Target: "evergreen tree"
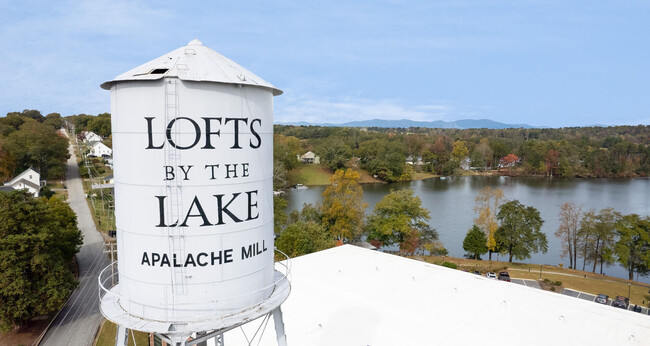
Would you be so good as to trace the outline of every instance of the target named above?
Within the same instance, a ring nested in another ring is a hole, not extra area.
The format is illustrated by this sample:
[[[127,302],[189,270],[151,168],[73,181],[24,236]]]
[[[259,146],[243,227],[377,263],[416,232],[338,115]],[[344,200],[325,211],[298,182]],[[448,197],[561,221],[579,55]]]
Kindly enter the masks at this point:
[[[487,245],[487,239],[484,232],[480,230],[478,226],[474,225],[469,229],[463,242],[463,248],[467,253],[468,258],[480,259],[480,255],[484,254],[488,252]]]

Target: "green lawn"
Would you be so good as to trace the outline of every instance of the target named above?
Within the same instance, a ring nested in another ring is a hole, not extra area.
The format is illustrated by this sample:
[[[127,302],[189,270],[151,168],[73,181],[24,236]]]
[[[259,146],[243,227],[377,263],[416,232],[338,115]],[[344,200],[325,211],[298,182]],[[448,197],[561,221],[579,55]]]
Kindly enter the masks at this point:
[[[325,166],[318,164],[301,164],[298,168],[291,170],[288,174],[288,180],[290,185],[300,184],[307,185],[329,185],[330,181],[329,180],[330,176],[332,176],[332,172]]]
[[[330,178],[333,174],[328,167],[318,164],[301,164],[298,168],[291,170],[288,174],[289,185],[301,184],[306,185],[330,185]],[[359,183],[363,184],[368,183],[384,183],[381,181],[373,177],[365,170],[357,169],[360,175],[360,179]]]
[[[413,174],[412,179],[413,180],[422,180],[431,178],[435,177],[439,177],[439,175],[431,174],[433,173],[423,172],[417,172]]]
[[[507,270],[512,278],[532,279],[537,280],[546,278],[552,281],[560,281],[564,287],[592,294],[602,293],[614,297],[618,295],[627,296],[630,288],[630,303],[648,306],[650,302],[643,296],[650,292],[650,285],[643,283],[593,273],[547,265],[520,263],[511,263],[499,261],[476,260],[461,258],[434,256],[417,256],[414,258],[428,262],[441,265],[443,261],[455,263],[459,269],[469,271],[477,270],[484,274],[489,271],[496,272],[503,270]]]

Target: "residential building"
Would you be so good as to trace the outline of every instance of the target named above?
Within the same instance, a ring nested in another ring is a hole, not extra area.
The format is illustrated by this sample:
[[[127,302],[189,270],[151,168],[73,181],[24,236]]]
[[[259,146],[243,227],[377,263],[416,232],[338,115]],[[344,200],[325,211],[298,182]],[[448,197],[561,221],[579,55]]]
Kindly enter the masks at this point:
[[[35,198],[39,196],[41,184],[40,177],[40,173],[35,169],[30,167],[18,175],[10,181],[4,184],[5,190],[6,191],[8,187],[14,190],[27,189],[29,193],[33,194]]]

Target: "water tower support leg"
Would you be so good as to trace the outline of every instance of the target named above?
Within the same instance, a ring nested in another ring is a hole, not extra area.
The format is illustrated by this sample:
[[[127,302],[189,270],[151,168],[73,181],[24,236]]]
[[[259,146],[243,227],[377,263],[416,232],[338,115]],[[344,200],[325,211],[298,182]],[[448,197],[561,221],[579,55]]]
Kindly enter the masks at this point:
[[[125,326],[118,325],[115,343],[116,346],[127,346],[128,338],[128,330]]]
[[[279,305],[277,308],[273,310],[272,315],[273,315],[276,333],[278,344],[278,346],[287,346],[287,343],[283,319],[281,308]]]

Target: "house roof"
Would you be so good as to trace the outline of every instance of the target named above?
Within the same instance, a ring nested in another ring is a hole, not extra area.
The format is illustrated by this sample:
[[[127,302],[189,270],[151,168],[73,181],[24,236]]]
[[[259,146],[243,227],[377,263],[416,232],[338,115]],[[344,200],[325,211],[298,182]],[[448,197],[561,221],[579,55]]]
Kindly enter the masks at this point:
[[[101,145],[109,149],[111,149],[108,146],[101,142],[95,142],[91,144],[91,147],[94,148],[96,146]]]
[[[25,179],[21,179],[19,182],[31,187],[37,190],[40,190],[40,185],[34,183],[30,181]]]
[[[292,259],[291,268],[292,292],[282,307],[287,343],[291,345],[462,345],[506,344],[539,345],[639,345],[650,338],[650,316],[623,310],[547,291],[492,279],[419,261],[348,245],[338,247]],[[274,330],[274,322],[271,318],[259,345],[277,345]],[[247,342],[240,331],[233,330],[224,336],[230,343]],[[254,334],[260,323],[251,322],[243,328],[249,336]]]
[[[40,176],[40,172],[32,167],[29,167],[24,171],[19,174],[11,180],[10,181],[5,183],[4,185],[13,185],[13,184],[18,182],[26,175],[31,171],[38,175],[39,175],[39,178],[36,180],[40,180]]]
[[[301,158],[307,158],[307,159],[311,158],[311,159],[315,158],[316,155],[311,151],[308,151],[308,152],[302,155]]]
[[[279,95],[283,92],[272,85],[238,64],[204,45],[197,38],[188,43],[188,45],[177,49],[117,76],[114,80],[103,83],[101,87],[108,90],[113,83],[122,81],[155,80],[170,76],[189,81],[212,82],[231,84],[256,86],[271,89],[274,95]]]

